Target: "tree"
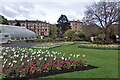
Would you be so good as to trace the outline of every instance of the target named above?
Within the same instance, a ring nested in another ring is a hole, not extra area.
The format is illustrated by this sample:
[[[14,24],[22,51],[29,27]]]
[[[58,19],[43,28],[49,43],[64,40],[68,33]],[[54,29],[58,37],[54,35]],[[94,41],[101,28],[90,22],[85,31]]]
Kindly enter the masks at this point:
[[[0,15],[0,24],[4,24],[8,25],[9,24],[8,21],[4,16]]]
[[[86,39],[86,35],[82,32],[81,31],[78,35],[78,37],[83,39],[84,41]]]
[[[55,24],[50,26],[49,27],[49,31],[50,37],[55,38],[57,34],[57,28]]]
[[[63,37],[63,35],[65,32],[67,30],[71,28],[70,25],[69,21],[66,16],[67,15],[61,15],[57,22],[58,22],[57,26],[58,30],[58,35],[59,37]]]
[[[109,40],[110,38],[109,34],[110,32],[110,28],[109,27],[113,24],[118,22],[118,17],[120,14],[120,1],[118,2],[101,2],[95,3],[90,6],[88,6],[86,12],[85,10],[85,15],[86,15],[83,20],[88,24],[94,24],[99,25],[99,27],[103,32],[105,34],[104,38],[106,39],[104,40]]]
[[[75,36],[75,32],[77,31],[71,29],[67,30],[64,34],[64,36],[69,38],[70,40]]]
[[[95,25],[90,24],[92,25],[85,25],[84,23],[83,27],[83,31],[86,36],[87,40],[88,39],[92,36],[96,36],[102,33],[102,30],[99,29],[99,26]]]

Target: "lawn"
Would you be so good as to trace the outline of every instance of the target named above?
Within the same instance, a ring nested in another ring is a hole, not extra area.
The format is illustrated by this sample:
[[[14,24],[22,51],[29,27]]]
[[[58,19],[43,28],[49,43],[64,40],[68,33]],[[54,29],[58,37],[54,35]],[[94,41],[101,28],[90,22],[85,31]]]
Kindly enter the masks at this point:
[[[106,50],[90,49],[78,48],[79,44],[73,44],[75,45],[63,46],[59,47],[50,49],[49,50],[55,51],[63,53],[67,54],[66,55],[71,53],[73,54],[77,54],[79,53],[81,55],[86,55],[86,60],[88,64],[99,67],[97,68],[89,70],[79,71],[78,71],[70,73],[67,73],[55,75],[46,77],[44,78],[118,78],[118,50]],[[34,80],[39,80],[41,78],[38,78]],[[76,58],[75,60],[77,60]],[[31,79],[33,80],[35,79]]]

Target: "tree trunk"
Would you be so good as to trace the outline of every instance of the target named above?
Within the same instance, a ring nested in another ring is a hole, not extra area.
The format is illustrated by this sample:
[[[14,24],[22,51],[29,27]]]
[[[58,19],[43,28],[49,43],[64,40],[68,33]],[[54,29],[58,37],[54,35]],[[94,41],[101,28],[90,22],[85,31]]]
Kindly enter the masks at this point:
[[[109,28],[105,29],[105,41],[109,41],[110,40],[109,29],[107,29]]]

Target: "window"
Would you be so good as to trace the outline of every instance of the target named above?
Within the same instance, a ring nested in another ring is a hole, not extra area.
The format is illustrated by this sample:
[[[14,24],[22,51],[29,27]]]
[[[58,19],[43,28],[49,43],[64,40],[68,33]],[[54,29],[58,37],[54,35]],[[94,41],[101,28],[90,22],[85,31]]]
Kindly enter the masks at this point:
[[[45,33],[41,32],[41,35],[44,36],[44,34]]]
[[[44,30],[47,31],[47,29]]]

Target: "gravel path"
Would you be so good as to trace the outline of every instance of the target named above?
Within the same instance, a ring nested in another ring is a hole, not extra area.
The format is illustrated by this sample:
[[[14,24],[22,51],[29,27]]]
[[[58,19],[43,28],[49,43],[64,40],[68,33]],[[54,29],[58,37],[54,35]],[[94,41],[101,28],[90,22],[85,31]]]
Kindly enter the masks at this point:
[[[36,44],[41,44],[43,42],[27,42],[29,43],[23,42],[12,42],[14,43],[6,44],[2,44],[2,47],[18,47],[22,48],[26,47],[30,47]]]

